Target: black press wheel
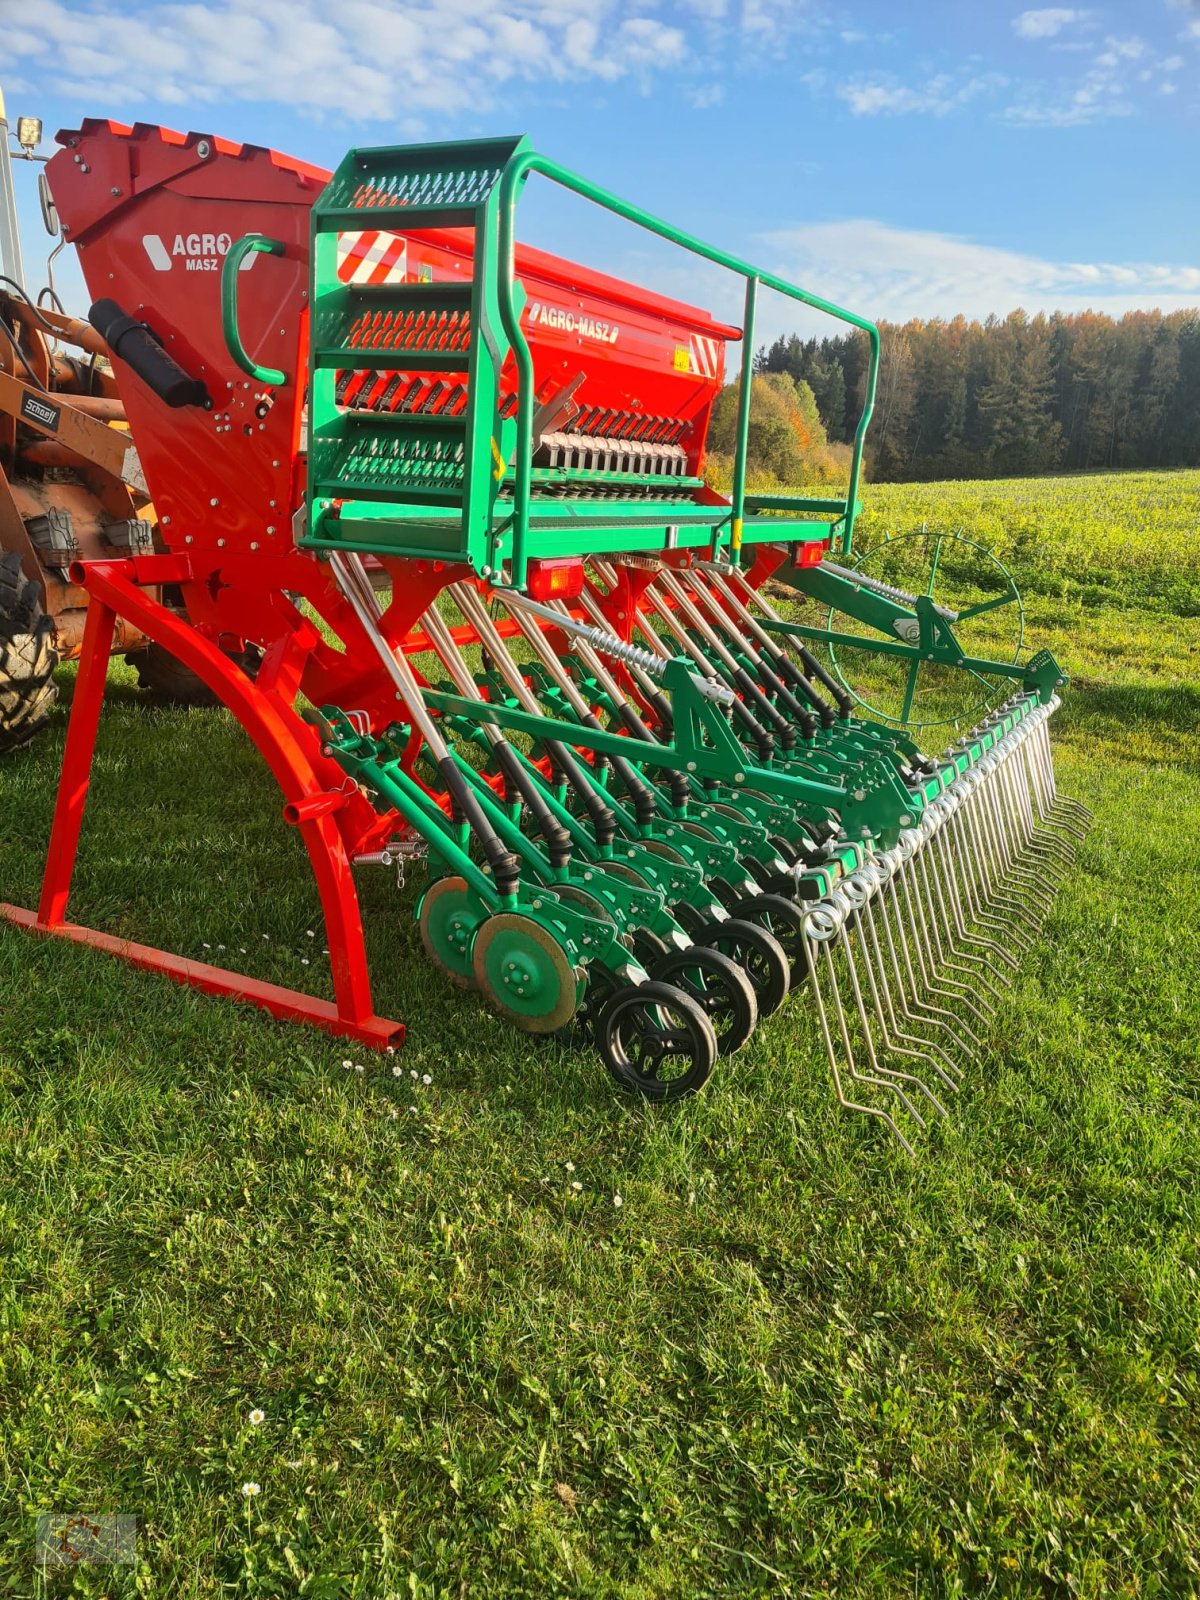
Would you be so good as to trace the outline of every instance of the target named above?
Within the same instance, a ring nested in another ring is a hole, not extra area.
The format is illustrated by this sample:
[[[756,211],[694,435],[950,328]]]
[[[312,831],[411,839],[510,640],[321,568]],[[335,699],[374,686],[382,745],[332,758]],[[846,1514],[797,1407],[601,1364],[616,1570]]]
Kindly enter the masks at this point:
[[[754,988],[744,970],[727,956],[709,946],[694,944],[688,948],[671,950],[652,967],[651,976],[655,981],[672,984],[696,1000],[709,1018],[716,1035],[718,1054],[723,1057],[734,1052],[747,1042],[757,1025],[758,1009]]]
[[[802,906],[778,893],[765,893],[742,900],[732,909],[736,918],[752,922],[772,934],[782,947],[791,967],[791,986],[795,988],[804,982],[808,974],[808,958],[804,932],[807,914]]]
[[[582,999],[571,1022],[565,1032],[569,1043],[576,1045],[587,1044],[598,1047],[600,1042],[599,1021],[609,1000],[628,986],[600,961],[594,960],[587,965],[587,980]]]
[[[30,740],[46,723],[58,692],[52,676],[59,663],[54,623],[44,612],[39,585],[25,576],[19,552],[13,550],[0,555],[0,752],[15,749]]]
[[[621,990],[608,1001],[597,1023],[597,1043],[603,1064],[622,1087],[652,1101],[665,1102],[696,1093],[710,1078],[717,1055],[716,1037],[710,1021],[696,1001],[672,985],[652,981]]]
[[[776,938],[755,923],[737,918],[730,918],[722,921],[710,923],[699,937],[698,941],[728,956],[745,971],[754,989],[760,1018],[772,1015],[782,1003],[790,988],[791,977],[790,966],[784,950]]]

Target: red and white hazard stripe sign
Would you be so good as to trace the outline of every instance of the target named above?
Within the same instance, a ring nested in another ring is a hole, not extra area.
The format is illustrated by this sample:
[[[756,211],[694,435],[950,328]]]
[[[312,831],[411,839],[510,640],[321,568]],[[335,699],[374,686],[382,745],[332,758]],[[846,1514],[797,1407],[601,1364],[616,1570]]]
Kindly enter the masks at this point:
[[[400,283],[405,281],[407,266],[407,239],[392,233],[366,230],[339,234],[338,242],[338,278],[345,283],[364,284]]]
[[[715,379],[720,375],[722,350],[720,341],[710,337],[694,334],[690,338],[690,369],[706,378]]]

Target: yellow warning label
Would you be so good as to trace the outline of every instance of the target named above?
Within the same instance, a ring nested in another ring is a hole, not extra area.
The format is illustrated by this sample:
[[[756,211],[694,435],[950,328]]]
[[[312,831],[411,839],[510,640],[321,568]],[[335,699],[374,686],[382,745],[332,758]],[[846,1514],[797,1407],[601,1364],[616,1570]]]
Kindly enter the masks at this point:
[[[688,372],[690,369],[690,357],[689,350],[685,347],[676,347],[674,354],[674,369],[681,372]]]

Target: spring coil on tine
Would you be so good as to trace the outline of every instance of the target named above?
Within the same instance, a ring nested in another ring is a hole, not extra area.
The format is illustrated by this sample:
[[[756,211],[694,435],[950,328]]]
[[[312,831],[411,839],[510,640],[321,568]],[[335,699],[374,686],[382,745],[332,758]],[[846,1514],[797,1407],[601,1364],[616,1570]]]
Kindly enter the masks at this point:
[[[624,642],[614,635],[606,633],[597,628],[588,628],[582,635],[597,651],[619,661],[638,667],[653,677],[661,677],[667,664],[665,660],[649,650]]]
[[[834,939],[851,914],[854,908],[847,899],[840,885],[831,894],[815,904],[808,910],[805,926],[806,937],[819,944],[828,942]]]

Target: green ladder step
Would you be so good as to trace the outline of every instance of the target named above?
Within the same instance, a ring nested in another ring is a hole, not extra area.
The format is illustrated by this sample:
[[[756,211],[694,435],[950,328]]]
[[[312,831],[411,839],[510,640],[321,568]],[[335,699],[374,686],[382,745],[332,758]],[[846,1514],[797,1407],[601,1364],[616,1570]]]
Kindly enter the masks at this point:
[[[847,501],[843,498],[815,497],[784,495],[746,495],[744,501],[745,511],[792,511],[843,516],[847,509]]]
[[[469,347],[452,351],[428,350],[417,347],[399,348],[373,348],[350,345],[313,346],[311,357],[314,367],[319,370],[346,369],[445,372],[466,373],[470,367],[471,353]]]

